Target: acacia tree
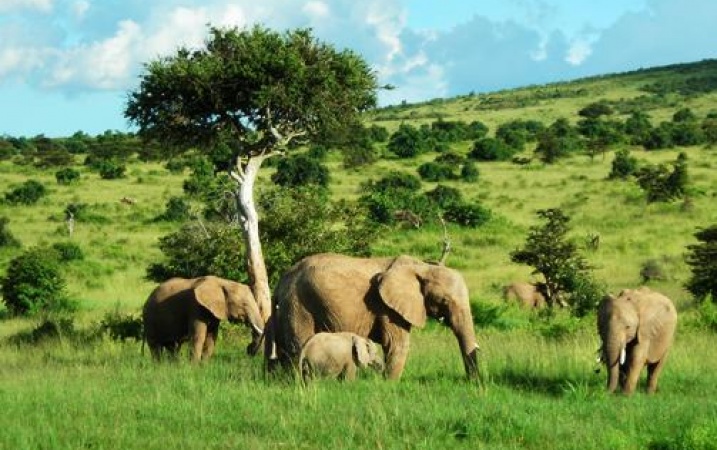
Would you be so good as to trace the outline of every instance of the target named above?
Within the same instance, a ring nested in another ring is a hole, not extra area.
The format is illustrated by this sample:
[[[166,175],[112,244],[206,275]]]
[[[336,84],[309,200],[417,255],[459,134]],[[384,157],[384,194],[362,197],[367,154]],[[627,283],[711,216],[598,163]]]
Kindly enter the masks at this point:
[[[146,64],[137,89],[129,94],[125,115],[130,122],[138,126],[140,137],[157,140],[171,148],[187,149],[194,147],[208,151],[219,142],[231,142],[235,154],[230,174],[236,183],[235,195],[247,256],[247,269],[252,287],[264,320],[270,315],[270,289],[259,237],[258,218],[253,195],[255,182],[262,163],[266,158],[292,150],[296,144],[356,122],[361,112],[375,106],[377,84],[375,74],[359,55],[349,50],[338,51],[333,47],[314,38],[308,28],[278,33],[259,25],[249,29],[209,27],[209,36],[203,48],[192,50],[182,47],[172,56],[157,59]]]

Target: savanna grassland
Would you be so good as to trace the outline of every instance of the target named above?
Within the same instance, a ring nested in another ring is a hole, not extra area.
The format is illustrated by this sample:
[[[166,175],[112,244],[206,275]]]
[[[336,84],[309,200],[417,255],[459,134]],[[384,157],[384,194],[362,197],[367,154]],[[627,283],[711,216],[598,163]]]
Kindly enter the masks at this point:
[[[456,343],[449,330],[435,322],[412,332],[411,353],[401,382],[387,382],[369,372],[355,383],[317,382],[306,388],[290,380],[265,380],[261,357],[250,358],[242,351],[250,336],[245,328],[224,324],[215,359],[199,368],[184,361],[155,365],[135,340],[118,341],[96,333],[99,323],[111,312],[136,315],[155,283],[145,280],[146,268],[161,257],[157,239],[179,228],[178,223],[154,221],[170,198],[181,195],[186,172],[173,174],[163,164],[130,160],[125,178],[106,181],[76,160],[82,178],[76,185],[58,185],[52,169],[41,169],[11,160],[0,161],[0,194],[32,177],[47,186],[50,193],[32,206],[0,205],[0,215],[9,218],[8,228],[23,247],[0,248],[0,273],[24,248],[71,240],[80,246],[85,257],[64,267],[69,296],[80,304],[72,326],[53,339],[30,340],[39,319],[3,317],[0,326],[0,448],[145,448],[420,448],[717,449],[717,362],[714,331],[703,325],[703,315],[684,285],[691,273],[684,259],[687,245],[695,243],[694,231],[717,223],[717,149],[702,145],[647,151],[639,146],[620,144],[592,157],[580,153],[547,165],[534,158],[526,165],[508,161],[478,162],[478,182],[442,181],[493,211],[489,222],[475,229],[447,225],[453,250],[447,262],[463,274],[470,290],[481,353],[482,383],[466,383]],[[642,284],[640,271],[649,260],[657,261],[663,275],[649,284],[674,300],[680,316],[675,344],[655,397],[640,392],[631,397],[604,393],[605,373],[595,374],[598,345],[594,314],[578,320],[559,310],[551,321],[502,302],[500,287],[511,281],[535,279],[530,267],[511,263],[510,252],[524,244],[529,227],[537,224],[536,210],[559,207],[570,217],[571,233],[597,278],[610,293]],[[576,122],[580,108],[602,99],[612,102],[616,119],[625,119],[629,106],[640,105],[656,124],[687,107],[700,119],[717,111],[717,91],[683,93],[679,90],[685,77],[717,77],[714,61],[492,93],[383,108],[366,115],[366,122],[395,131],[401,123],[429,124],[438,119],[484,122],[492,135],[499,124],[515,119],[538,120],[548,125],[560,117]],[[627,147],[641,163],[670,163],[685,151],[690,182],[687,200],[648,203],[635,180],[607,180],[615,152]],[[331,175],[330,188],[333,198],[354,200],[360,195],[359,184],[397,170],[414,173],[420,164],[435,159],[435,152],[404,160],[386,154],[371,166],[345,170],[340,153],[331,151],[325,160]],[[370,246],[373,255],[411,254],[429,260],[440,255],[443,230],[435,225],[385,228]],[[63,210],[70,203],[89,204],[97,219],[77,222],[70,239]],[[263,169],[259,193],[269,184],[273,167]],[[451,143],[451,149],[466,154],[472,142]],[[125,196],[136,200],[133,205],[119,202]],[[599,246],[586,245],[597,234]],[[424,191],[437,184],[423,181]],[[523,156],[533,157],[530,145]]]

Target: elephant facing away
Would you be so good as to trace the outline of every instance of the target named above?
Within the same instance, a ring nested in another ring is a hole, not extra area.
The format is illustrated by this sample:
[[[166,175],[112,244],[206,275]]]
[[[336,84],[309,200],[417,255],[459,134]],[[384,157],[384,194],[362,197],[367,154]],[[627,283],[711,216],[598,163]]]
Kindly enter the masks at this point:
[[[426,263],[407,256],[392,258],[357,258],[334,254],[319,254],[304,258],[283,274],[275,290],[273,300],[273,312],[265,341],[265,354],[270,371],[277,360],[285,367],[296,366],[302,347],[311,337],[320,332],[351,332],[379,343],[382,347],[386,365],[385,376],[390,379],[400,379],[407,358],[412,327],[423,327],[428,317],[443,319],[443,323],[450,327],[457,339],[466,372],[469,378],[478,376],[477,354],[478,348],[474,331],[467,287],[461,275],[456,271],[443,266]]]
[[[212,355],[217,337],[220,321],[240,322],[252,327],[252,341],[247,348],[248,354],[256,354],[263,334],[263,323],[257,304],[249,287],[240,283],[213,276],[206,276],[192,279],[173,278],[161,283],[149,296],[143,307],[143,319],[145,339],[155,359],[160,359],[164,350],[175,357],[184,341],[191,340],[192,345],[191,352],[193,361],[208,360]]]
[[[647,366],[647,393],[654,393],[657,388],[658,379],[663,368],[672,343],[677,322],[677,313],[672,301],[663,295],[646,287],[642,287],[634,290],[628,289],[621,291],[617,297],[609,296],[603,299],[598,308],[598,331],[602,341],[601,358],[608,371],[607,385],[609,392],[614,392],[619,384],[625,394],[632,394],[636,387],[643,367]]]
[[[303,380],[306,382],[314,376],[320,376],[344,379],[350,381],[356,379],[357,369],[369,367],[382,372],[384,368],[384,362],[376,344],[369,340],[352,333],[346,332],[329,333],[321,331],[308,340],[302,349],[299,360],[299,366]]]
[[[545,290],[545,283],[534,283],[514,282],[503,287],[503,299],[508,302],[514,301],[523,307],[528,308],[542,308],[546,306],[546,299],[544,294]]]

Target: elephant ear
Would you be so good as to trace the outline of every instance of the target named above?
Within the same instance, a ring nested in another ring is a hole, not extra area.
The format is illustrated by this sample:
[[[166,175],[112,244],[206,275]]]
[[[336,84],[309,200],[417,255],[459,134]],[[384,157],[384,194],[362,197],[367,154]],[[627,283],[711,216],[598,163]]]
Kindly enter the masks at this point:
[[[226,320],[228,316],[226,297],[224,290],[220,282],[214,277],[204,277],[194,286],[194,292],[197,302],[208,310],[219,320]]]
[[[395,259],[389,267],[382,275],[378,287],[380,295],[386,305],[397,313],[413,326],[424,327],[427,318],[424,297],[422,293],[418,270],[422,263],[407,257],[400,257]]]
[[[367,342],[358,336],[352,336],[352,349],[353,357],[357,365],[362,368],[367,366],[370,361],[370,356],[367,345]]]

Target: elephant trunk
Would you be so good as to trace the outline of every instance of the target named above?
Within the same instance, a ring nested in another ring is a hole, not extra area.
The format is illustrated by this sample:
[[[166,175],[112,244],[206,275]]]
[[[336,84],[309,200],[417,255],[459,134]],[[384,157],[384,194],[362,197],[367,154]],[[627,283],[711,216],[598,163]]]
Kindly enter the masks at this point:
[[[624,364],[625,354],[625,345],[618,337],[612,337],[604,348],[604,354],[603,358],[608,370],[608,391],[613,392],[617,389],[620,378],[620,366]]]
[[[458,341],[467,377],[470,379],[481,379],[478,363],[478,358],[479,346],[476,339],[473,323],[472,316],[469,309],[465,311],[451,313],[450,327]]]

